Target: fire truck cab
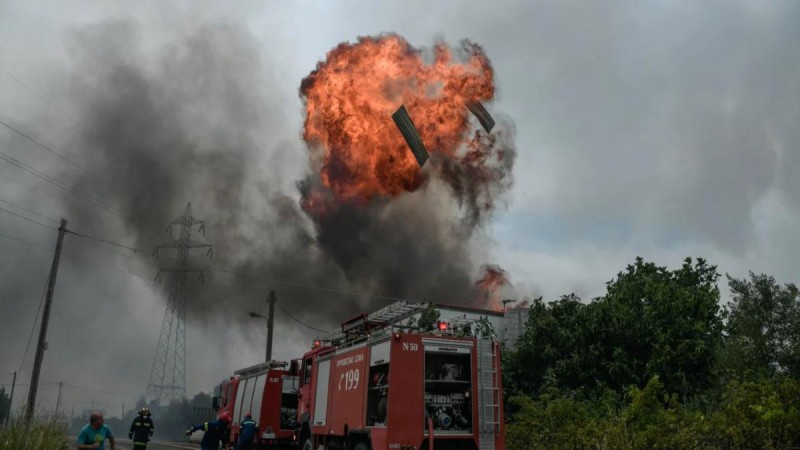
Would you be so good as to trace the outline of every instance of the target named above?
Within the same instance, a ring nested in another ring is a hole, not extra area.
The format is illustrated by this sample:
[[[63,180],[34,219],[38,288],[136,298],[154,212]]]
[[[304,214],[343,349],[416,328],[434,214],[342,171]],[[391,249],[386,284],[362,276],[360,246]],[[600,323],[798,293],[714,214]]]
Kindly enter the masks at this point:
[[[343,324],[341,331],[315,341],[314,348],[303,356],[299,383],[297,443],[302,450],[336,449],[349,450],[505,450],[499,345],[494,339],[454,332],[446,322],[440,322],[434,330],[420,330],[400,323],[428,304],[400,302],[368,315],[363,314]]]
[[[235,445],[239,437],[239,424],[248,412],[252,415],[253,420],[258,423],[259,429],[256,448],[263,449],[294,443],[297,413],[297,398],[298,380],[296,367],[285,362],[270,361],[236,371],[230,378],[221,382],[215,389],[212,405],[219,415],[226,413],[232,418],[231,431],[231,444]]]

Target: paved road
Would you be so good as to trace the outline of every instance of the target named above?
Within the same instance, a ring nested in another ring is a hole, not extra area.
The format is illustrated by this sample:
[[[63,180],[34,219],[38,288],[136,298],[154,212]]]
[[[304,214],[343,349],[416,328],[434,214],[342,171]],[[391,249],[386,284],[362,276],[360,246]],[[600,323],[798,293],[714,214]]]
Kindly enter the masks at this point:
[[[199,450],[199,445],[195,444],[180,442],[181,443],[175,442],[152,441],[147,445],[147,450]],[[118,440],[116,446],[117,450],[132,450],[132,443],[128,440]],[[71,441],[71,449],[76,448],[74,443],[76,439],[72,438]],[[107,442],[105,448],[109,450],[110,446]]]
[[[184,449],[191,450],[199,450],[199,444],[194,444],[183,442],[173,442],[151,441],[147,446],[147,450],[180,450]],[[132,445],[129,441],[123,441],[116,447],[123,450],[132,450]]]

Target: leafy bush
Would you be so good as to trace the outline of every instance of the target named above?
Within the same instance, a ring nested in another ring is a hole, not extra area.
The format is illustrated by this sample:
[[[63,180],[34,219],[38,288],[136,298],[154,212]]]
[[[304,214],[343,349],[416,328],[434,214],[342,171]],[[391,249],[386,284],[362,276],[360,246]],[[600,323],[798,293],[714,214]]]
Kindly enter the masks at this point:
[[[516,396],[509,399],[510,419],[507,429],[508,450],[549,449],[555,448],[580,449],[787,449],[800,447],[800,381],[791,378],[728,383],[714,409],[707,412],[682,404],[675,393],[668,393],[658,377],[652,377],[644,388],[630,387],[620,408],[615,407],[615,394],[609,389],[604,396],[592,398],[551,390],[535,399],[524,396]]]
[[[735,380],[727,384],[719,409],[711,416],[713,431],[721,448],[738,449],[760,448],[773,449],[800,447],[800,381],[790,378],[783,379],[739,382]]]
[[[581,399],[562,394],[554,389],[535,400],[525,396],[516,396],[509,399],[509,407],[513,412],[507,428],[508,449],[542,449],[565,448],[609,449],[626,448],[630,446],[624,429],[624,425],[614,406],[616,399],[607,396],[593,399]]]
[[[507,400],[507,437],[510,450],[547,448],[642,449],[800,449],[800,290],[793,284],[781,285],[771,276],[750,274],[750,279],[728,278],[732,299],[727,308],[719,309],[718,272],[703,259],[687,260],[675,271],[639,259],[607,283],[606,294],[586,303],[572,293],[547,304],[539,298],[531,303],[527,326],[515,349],[502,354],[504,392]]]

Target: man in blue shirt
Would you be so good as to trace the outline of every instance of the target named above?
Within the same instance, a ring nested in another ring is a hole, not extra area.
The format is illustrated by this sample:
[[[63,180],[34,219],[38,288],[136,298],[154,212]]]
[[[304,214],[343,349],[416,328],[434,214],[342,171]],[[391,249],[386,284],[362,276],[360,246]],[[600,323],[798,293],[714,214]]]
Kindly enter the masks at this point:
[[[218,419],[194,426],[184,432],[188,436],[196,431],[203,430],[204,434],[201,443],[201,450],[219,450],[221,441],[225,447],[223,448],[228,448],[230,418],[226,414],[222,414]]]
[[[248,411],[240,425],[240,430],[239,439],[235,448],[235,450],[251,450],[255,441],[258,430],[258,424],[252,419],[252,415]]]
[[[104,444],[107,438],[109,441],[111,450],[115,450],[115,444],[114,437],[110,429],[105,425],[103,416],[98,412],[93,412],[90,417],[90,423],[83,427],[78,436],[77,443],[78,450],[91,450],[89,449],[105,450]]]

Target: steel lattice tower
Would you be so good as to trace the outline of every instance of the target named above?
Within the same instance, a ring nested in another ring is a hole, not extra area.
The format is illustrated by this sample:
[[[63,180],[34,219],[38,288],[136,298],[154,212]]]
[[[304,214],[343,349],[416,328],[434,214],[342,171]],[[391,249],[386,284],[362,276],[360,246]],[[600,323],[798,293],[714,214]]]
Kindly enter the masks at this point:
[[[198,272],[202,280],[203,271],[190,265],[188,258],[190,248],[208,248],[208,255],[211,256],[211,245],[204,242],[193,241],[190,236],[195,227],[204,235],[204,222],[195,219],[192,215],[191,203],[188,203],[183,215],[169,224],[166,230],[173,238],[172,242],[157,246],[154,253],[158,257],[159,249],[173,249],[177,252],[174,266],[161,268],[155,278],[160,281],[162,273],[171,273],[168,288],[169,296],[151,372],[145,395],[146,401],[156,405],[166,405],[175,400],[182,400],[186,398],[186,354],[185,327],[187,296],[187,275],[191,272]],[[174,239],[173,229],[176,225],[180,227],[179,237]]]

